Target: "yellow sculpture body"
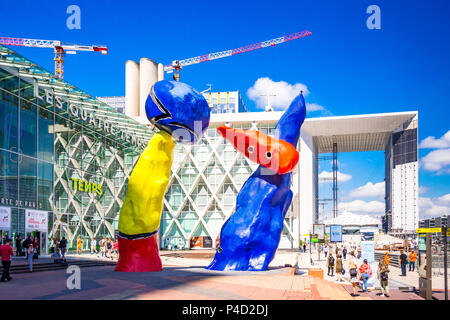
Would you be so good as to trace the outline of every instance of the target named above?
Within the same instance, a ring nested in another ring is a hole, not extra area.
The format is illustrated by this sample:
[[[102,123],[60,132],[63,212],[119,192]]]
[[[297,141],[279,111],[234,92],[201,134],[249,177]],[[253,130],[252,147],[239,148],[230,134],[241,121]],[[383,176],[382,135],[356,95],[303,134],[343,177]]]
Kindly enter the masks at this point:
[[[155,134],[150,141],[138,160],[133,170],[128,183],[125,199],[120,212],[119,223],[119,237],[120,257],[115,271],[155,271],[162,270],[161,261],[159,257],[157,237],[156,233],[159,227],[163,205],[163,200],[169,180],[173,159],[174,141],[170,134],[160,131]]]

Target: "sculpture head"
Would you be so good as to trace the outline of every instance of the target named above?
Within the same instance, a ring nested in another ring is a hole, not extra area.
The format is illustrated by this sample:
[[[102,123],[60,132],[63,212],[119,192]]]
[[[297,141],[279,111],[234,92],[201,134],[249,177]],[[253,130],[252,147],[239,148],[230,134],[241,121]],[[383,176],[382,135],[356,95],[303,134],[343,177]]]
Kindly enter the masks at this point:
[[[207,102],[203,95],[190,86],[181,82],[163,80],[155,83],[152,87],[146,102],[145,106],[147,118],[157,127],[161,130],[168,132],[176,141],[188,144],[193,144],[199,139],[208,127],[210,118],[210,110]]]

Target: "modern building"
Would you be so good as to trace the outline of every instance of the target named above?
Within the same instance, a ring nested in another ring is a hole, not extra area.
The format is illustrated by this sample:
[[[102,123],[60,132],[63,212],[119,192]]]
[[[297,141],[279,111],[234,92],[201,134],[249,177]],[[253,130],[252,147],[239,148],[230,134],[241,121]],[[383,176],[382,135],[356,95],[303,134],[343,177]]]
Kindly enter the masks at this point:
[[[240,91],[233,91],[229,92],[215,92],[203,93],[203,95],[207,101],[210,107],[212,113],[232,113],[247,112],[247,109],[239,92]]]
[[[448,227],[450,227],[450,215],[444,215],[446,216],[432,218],[428,219],[424,219],[419,222],[419,228],[440,228],[444,226],[445,225]]]
[[[87,248],[91,238],[114,237],[118,222],[118,217],[124,196],[128,179],[134,164],[151,136],[151,131],[145,126],[122,114],[67,82],[55,78],[51,73],[6,47],[0,45],[0,232],[10,237],[31,235],[40,238],[40,253],[47,253],[51,238],[67,237],[70,248],[74,246],[78,237],[83,238],[83,247]]]

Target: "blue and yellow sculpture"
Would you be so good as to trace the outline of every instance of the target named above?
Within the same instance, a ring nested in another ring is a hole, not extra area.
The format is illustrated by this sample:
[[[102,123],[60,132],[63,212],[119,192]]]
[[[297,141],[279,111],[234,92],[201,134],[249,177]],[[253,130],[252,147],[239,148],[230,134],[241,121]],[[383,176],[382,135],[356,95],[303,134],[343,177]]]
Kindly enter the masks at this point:
[[[161,271],[162,267],[158,249],[157,232],[159,227],[163,205],[163,198],[169,181],[171,168],[173,160],[173,152],[175,141],[190,144],[195,143],[209,126],[210,114],[208,103],[202,95],[190,86],[183,83],[165,80],[154,83],[145,105],[147,117],[160,131],[155,133],[137,162],[130,176],[124,201],[119,215],[119,259],[115,270],[125,272],[138,272]]]
[[[269,264],[273,258],[279,243],[283,226],[283,219],[291,203],[293,194],[290,189],[292,170],[298,162],[298,154],[295,149],[300,136],[300,129],[306,115],[306,108],[303,96],[301,92],[292,102],[277,124],[275,130],[275,139],[267,143],[252,131],[239,131],[224,127],[218,127],[218,132],[234,145],[236,149],[252,160],[257,161],[260,165],[244,184],[237,197],[235,211],[222,227],[220,235],[220,244],[216,252],[214,259],[206,269],[215,270],[258,271],[267,270]],[[252,156],[256,151],[259,156]],[[295,150],[284,144],[286,142]]]

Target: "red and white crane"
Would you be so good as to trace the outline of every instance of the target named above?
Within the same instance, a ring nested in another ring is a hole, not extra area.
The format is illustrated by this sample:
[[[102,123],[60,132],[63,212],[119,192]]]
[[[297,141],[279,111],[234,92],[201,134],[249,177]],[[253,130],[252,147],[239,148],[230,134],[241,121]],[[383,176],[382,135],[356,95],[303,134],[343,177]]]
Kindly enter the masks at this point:
[[[94,45],[90,46],[74,44],[64,43],[60,41],[56,40],[27,39],[23,38],[0,37],[0,44],[4,45],[13,46],[35,47],[42,48],[53,48],[55,55],[54,59],[55,63],[55,75],[60,79],[64,79],[64,58],[66,53],[71,54],[76,54],[77,51],[89,51],[100,52],[106,56],[108,50],[106,46],[100,45]]]
[[[308,36],[312,34],[312,33],[306,30],[300,32],[265,41],[257,43],[234,49],[213,53],[203,55],[195,57],[182,60],[175,60],[169,65],[164,66],[164,71],[170,73],[174,72],[173,76],[174,80],[179,81],[180,76],[179,73],[182,68],[186,66],[190,65],[222,58],[231,56],[267,47],[294,40]]]

